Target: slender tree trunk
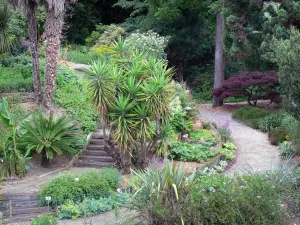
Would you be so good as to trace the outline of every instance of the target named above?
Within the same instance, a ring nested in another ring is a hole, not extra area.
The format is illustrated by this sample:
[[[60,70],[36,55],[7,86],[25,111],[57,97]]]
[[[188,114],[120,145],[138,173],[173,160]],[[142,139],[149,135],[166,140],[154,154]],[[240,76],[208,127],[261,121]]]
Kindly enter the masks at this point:
[[[33,65],[33,75],[34,87],[35,99],[36,103],[41,104],[42,102],[42,93],[41,86],[40,73],[39,66],[38,45],[38,33],[37,28],[36,13],[37,7],[36,3],[30,1],[29,6],[29,10],[27,14],[28,22],[28,29],[30,42],[30,46]]]
[[[146,137],[141,137],[141,145],[139,153],[139,157],[138,162],[140,168],[143,169],[147,167],[147,148],[145,144],[146,142]]]
[[[224,80],[224,54],[223,43],[224,23],[224,17],[220,14],[222,13],[217,13],[217,17],[216,34],[216,38],[215,57],[215,62],[214,81],[214,89],[221,87],[222,83]],[[213,102],[212,107],[217,107],[223,105],[223,101],[219,100],[218,98],[214,96],[213,98]]]
[[[47,158],[46,151],[45,149],[42,150],[42,154],[41,157],[42,155],[41,165],[42,167],[47,168],[50,166],[50,160]]]
[[[61,35],[63,23],[63,13],[55,13],[55,9],[46,6],[46,43],[47,41],[46,48],[46,56],[45,79],[45,85],[44,108],[45,112],[48,116],[50,113],[51,105],[54,91],[55,81],[57,74],[59,55],[61,39]]]

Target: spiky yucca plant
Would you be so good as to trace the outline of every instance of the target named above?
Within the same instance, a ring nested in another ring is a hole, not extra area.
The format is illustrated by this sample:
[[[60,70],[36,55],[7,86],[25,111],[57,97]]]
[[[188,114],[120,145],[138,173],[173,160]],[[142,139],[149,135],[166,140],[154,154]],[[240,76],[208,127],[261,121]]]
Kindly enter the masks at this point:
[[[32,121],[28,122],[23,125],[23,129],[27,131],[23,136],[23,144],[27,145],[30,150],[34,150],[38,153],[42,154],[42,167],[48,167],[52,158],[53,160],[54,154],[59,154],[57,155],[74,153],[76,151],[73,146],[76,145],[78,138],[79,130],[75,124],[72,124],[70,119],[66,116],[62,116],[56,120],[55,118],[52,111],[49,118],[43,114],[39,113],[33,117]]]

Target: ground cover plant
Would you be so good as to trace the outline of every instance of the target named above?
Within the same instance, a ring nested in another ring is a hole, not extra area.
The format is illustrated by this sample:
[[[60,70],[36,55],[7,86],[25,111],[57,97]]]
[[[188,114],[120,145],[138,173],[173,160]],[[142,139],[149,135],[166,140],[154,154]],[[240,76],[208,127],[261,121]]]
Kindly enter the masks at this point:
[[[111,192],[116,190],[115,189],[118,185],[120,180],[120,176],[117,170],[112,168],[107,168],[103,170],[89,170],[80,174],[63,173],[54,178],[47,184],[41,189],[39,197],[40,197],[41,204],[48,204],[45,200],[45,196],[51,196],[52,199],[50,203],[53,205],[62,205],[65,201],[82,202],[84,197],[96,199],[109,197]]]
[[[232,118],[237,119],[243,122],[249,126],[255,129],[258,129],[259,127],[259,123],[261,119],[269,115],[274,113],[274,111],[262,109],[258,107],[245,106],[247,107],[242,107],[236,110],[232,113]]]
[[[40,216],[32,221],[31,224],[32,225],[57,225],[58,223],[58,222],[57,218],[56,218],[52,216],[43,215],[41,216]]]

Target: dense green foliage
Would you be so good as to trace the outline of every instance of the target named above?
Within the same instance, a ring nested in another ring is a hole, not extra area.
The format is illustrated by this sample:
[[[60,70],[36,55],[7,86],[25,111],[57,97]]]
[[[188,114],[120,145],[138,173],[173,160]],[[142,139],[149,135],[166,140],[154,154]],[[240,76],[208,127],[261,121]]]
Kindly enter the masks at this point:
[[[240,120],[248,125],[253,128],[258,129],[259,127],[259,120],[275,112],[271,111],[272,110],[265,110],[258,107],[254,107],[248,106],[250,107],[242,107],[234,111],[232,115],[233,118]]]
[[[43,216],[39,216],[36,220],[35,218],[31,223],[31,225],[57,225],[58,223],[58,222],[57,218],[56,218],[52,216],[42,215]]]
[[[33,91],[32,68],[32,60],[30,56],[26,55],[12,56],[4,54],[5,55],[0,55],[0,92],[29,92]],[[43,68],[41,68],[39,73],[43,74]],[[43,65],[42,59],[41,61],[42,65]]]
[[[77,203],[71,200],[67,200],[61,207],[61,208],[58,213],[59,220],[60,219],[76,219],[79,217],[83,217],[84,215],[89,216],[91,216],[99,214],[112,210],[114,207],[114,200],[110,197],[106,198],[98,198],[100,199],[88,198],[84,199],[83,202]]]
[[[281,127],[285,118],[286,118],[286,115],[277,113],[273,113],[263,118],[259,121],[259,129],[263,132],[269,132],[271,129]]]
[[[165,165],[161,168],[152,168],[145,171],[137,172],[133,171],[134,178],[129,183],[132,191],[130,197],[129,207],[139,211],[139,215],[143,221],[147,221],[153,224],[225,224],[233,224],[237,225],[242,224],[285,224],[286,216],[286,211],[281,207],[285,200],[289,206],[288,210],[294,211],[298,209],[299,198],[296,197],[299,189],[295,165],[287,163],[265,174],[248,173],[231,177],[224,175],[212,173],[208,170],[188,176],[182,171],[182,166],[176,167],[165,160]]]
[[[235,158],[233,157],[236,155],[234,155],[237,148],[236,147],[232,142],[225,142],[227,143],[223,143],[222,146],[222,150],[221,152],[224,157],[225,155],[225,159],[227,160],[231,160]]]
[[[279,127],[277,128],[273,128],[269,131],[268,136],[271,144],[274,145],[278,145],[283,142],[287,140],[287,135],[288,137],[289,133],[287,129],[283,127]]]
[[[56,177],[52,179],[49,183],[44,186],[40,192],[40,199],[42,204],[45,204],[45,196],[52,196],[51,204],[63,204],[66,200],[77,201],[81,201],[86,197],[93,198],[97,199],[101,197],[109,197],[110,193],[119,183],[119,176],[117,176],[118,173],[113,169],[105,169],[102,175],[102,171],[93,170],[89,170],[80,174],[76,175],[68,173],[63,173]],[[111,173],[110,176],[107,174]]]
[[[199,162],[203,162],[209,158],[210,158],[218,154],[217,150],[210,148],[215,144],[212,142],[205,142],[201,144],[193,144],[185,142],[173,142],[170,144],[169,157],[173,159],[182,161]]]
[[[279,67],[279,72],[281,85],[284,93],[285,93],[285,102],[286,110],[293,116],[297,119],[300,119],[299,107],[300,103],[299,92],[300,85],[299,87],[300,80],[298,75],[299,67],[299,63],[300,52],[298,47],[300,42],[300,33],[298,30],[292,29],[290,33],[289,39],[285,40],[276,40],[273,47],[276,55],[275,59]]]
[[[88,79],[81,75],[72,71],[69,68],[62,66],[59,70],[58,76],[56,80],[57,86],[55,90],[54,97],[54,103],[64,108],[68,114],[78,122],[80,127],[83,131],[86,136],[97,128],[99,113],[89,104],[91,101],[88,94]]]

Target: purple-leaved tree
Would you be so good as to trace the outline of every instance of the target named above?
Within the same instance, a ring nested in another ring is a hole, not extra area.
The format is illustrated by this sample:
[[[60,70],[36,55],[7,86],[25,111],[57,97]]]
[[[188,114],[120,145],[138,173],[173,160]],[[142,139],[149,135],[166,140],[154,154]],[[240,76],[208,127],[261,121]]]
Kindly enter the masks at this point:
[[[239,97],[246,96],[248,101],[249,105],[256,105],[257,100],[270,100],[270,102],[281,103],[282,99],[279,92],[276,88],[279,84],[279,79],[276,71],[269,71],[263,72],[258,71],[254,72],[248,72],[230,77],[228,80],[224,81],[221,87],[216,89],[212,92],[212,96],[217,97],[221,101],[227,98],[234,97]]]

